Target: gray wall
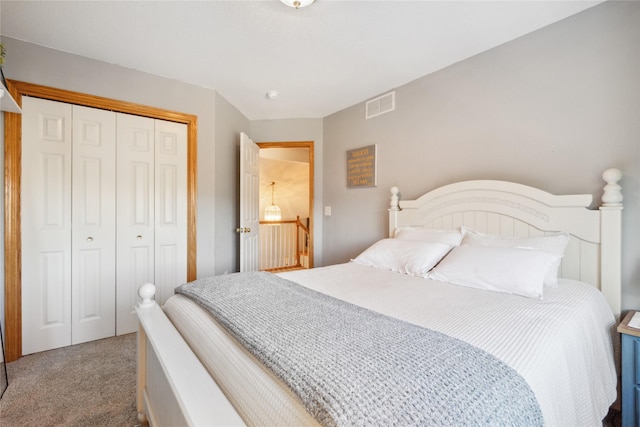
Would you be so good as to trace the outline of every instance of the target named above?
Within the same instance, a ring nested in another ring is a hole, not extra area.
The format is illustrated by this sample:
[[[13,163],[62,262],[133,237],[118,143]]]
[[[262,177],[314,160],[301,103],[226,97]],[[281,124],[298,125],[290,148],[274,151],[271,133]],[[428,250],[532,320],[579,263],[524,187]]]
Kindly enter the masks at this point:
[[[197,228],[197,277],[239,271],[239,241],[234,229],[238,226],[239,204],[239,132],[245,132],[258,141],[315,141],[315,200],[319,207],[322,201],[322,119],[300,119],[250,122],[240,111],[214,90],[207,89],[43,47],[2,36],[2,41],[8,52],[4,71],[7,78],[157,107],[198,115]],[[322,260],[322,231],[321,206],[315,212],[316,264]],[[4,270],[0,270],[0,320],[4,321]],[[4,236],[4,221],[0,221],[0,235]],[[0,129],[4,129],[4,117],[0,113]],[[0,245],[0,259],[4,258],[4,248]],[[0,132],[0,143],[4,144],[4,132]],[[0,162],[4,162],[2,149],[0,151]],[[4,186],[4,176],[1,175],[0,185]],[[0,201],[3,213],[4,197]]]
[[[240,131],[249,134],[250,121],[219,94],[216,98],[216,141],[226,141],[222,144],[217,143],[215,148],[216,154],[215,170],[211,171],[215,176],[215,216],[216,232],[215,236],[216,258],[215,274],[221,274],[239,271],[239,238],[235,231],[239,225],[239,168],[240,146]],[[208,218],[198,218],[199,222],[211,220]],[[205,182],[198,185],[207,185]]]
[[[236,226],[238,209],[238,152],[240,130],[246,132],[256,141],[315,141],[316,266],[346,261],[386,233],[389,187],[399,185],[404,198],[412,198],[440,185],[464,179],[506,179],[544,188],[553,193],[587,192],[599,199],[602,185],[600,173],[610,166],[621,168],[625,175],[622,183],[625,196],[623,258],[624,281],[623,308],[640,307],[638,224],[640,205],[638,195],[640,124],[640,5],[636,2],[607,2],[585,12],[396,89],[397,111],[366,121],[362,103],[322,119],[299,119],[251,122],[217,92],[3,37],[8,53],[5,74],[10,78],[198,115],[198,276],[238,271]],[[378,188],[346,189],[346,150],[378,143]],[[332,206],[332,217],[322,216],[324,206]]]
[[[241,131],[251,135],[251,123],[241,112],[215,91],[70,54],[6,37],[2,38],[7,51],[7,61],[4,71],[7,78],[187,113],[198,115],[197,176],[197,277],[239,271],[237,227],[239,191],[239,136]],[[315,140],[316,172],[316,198],[321,204],[322,178],[322,119],[296,119],[255,123],[258,139],[278,141],[297,140]],[[316,258],[321,260],[321,242],[316,247],[320,252]]]
[[[323,212],[323,120],[319,119],[289,119],[285,120],[256,120],[251,122],[251,130],[249,134],[255,142],[281,142],[314,141],[314,229],[314,266],[318,267],[323,265]]]
[[[333,215],[324,221],[324,262],[328,264],[347,261],[373,242],[386,236],[389,187],[398,185],[404,199],[412,199],[440,185],[466,179],[503,179],[543,188],[556,194],[591,193],[598,202],[602,187],[601,172],[610,167],[620,168],[624,174],[622,182],[625,201],[623,255],[623,309],[640,308],[640,279],[638,272],[640,258],[638,181],[640,173],[640,4],[636,2],[606,2],[582,13],[410,83],[396,90],[396,111],[365,121],[364,104],[358,104],[324,119],[324,204],[332,206]],[[378,184],[376,188],[346,189],[346,150],[371,144],[378,144]]]
[[[54,50],[9,38],[4,36],[2,40],[7,50],[7,59],[4,70],[6,78],[69,90],[191,114],[198,115],[198,153],[197,260],[198,276],[212,273],[215,269],[216,260],[215,255],[216,229],[215,231],[216,203],[225,204],[224,195],[218,200],[215,190],[216,151],[218,147],[225,147],[233,143],[228,133],[217,130],[215,118],[218,106],[224,118],[228,114],[224,107],[220,107],[219,96],[215,91],[151,75],[134,70]]]

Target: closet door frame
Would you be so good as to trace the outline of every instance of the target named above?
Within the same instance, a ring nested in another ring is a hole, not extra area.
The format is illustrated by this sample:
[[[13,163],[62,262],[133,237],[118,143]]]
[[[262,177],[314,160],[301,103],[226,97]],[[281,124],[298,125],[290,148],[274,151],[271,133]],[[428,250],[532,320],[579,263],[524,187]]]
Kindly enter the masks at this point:
[[[5,362],[11,362],[22,356],[22,314],[21,253],[21,200],[21,151],[22,119],[20,114],[5,112],[4,118],[5,124],[5,221],[5,261]],[[22,104],[22,96],[30,96],[73,104],[125,113],[186,124],[187,128],[187,281],[196,280],[196,227],[197,153],[197,116],[101,97],[14,80],[7,80],[7,88],[20,108]]]

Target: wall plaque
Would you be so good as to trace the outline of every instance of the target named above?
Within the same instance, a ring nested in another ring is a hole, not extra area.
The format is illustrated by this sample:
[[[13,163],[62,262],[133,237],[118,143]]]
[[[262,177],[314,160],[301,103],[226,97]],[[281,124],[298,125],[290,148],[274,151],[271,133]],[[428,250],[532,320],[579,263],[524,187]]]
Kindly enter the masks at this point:
[[[375,187],[377,184],[377,145],[372,145],[347,151],[347,188],[370,187]]]

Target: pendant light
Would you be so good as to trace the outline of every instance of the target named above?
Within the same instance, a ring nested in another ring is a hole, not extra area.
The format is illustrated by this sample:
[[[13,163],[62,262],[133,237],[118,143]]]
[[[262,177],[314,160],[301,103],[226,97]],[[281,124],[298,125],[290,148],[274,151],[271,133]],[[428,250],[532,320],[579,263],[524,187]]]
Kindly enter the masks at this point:
[[[274,202],[274,197],[275,185],[276,183],[272,181],[271,183],[272,193],[272,204],[265,209],[264,217],[265,221],[281,221],[281,210]]]

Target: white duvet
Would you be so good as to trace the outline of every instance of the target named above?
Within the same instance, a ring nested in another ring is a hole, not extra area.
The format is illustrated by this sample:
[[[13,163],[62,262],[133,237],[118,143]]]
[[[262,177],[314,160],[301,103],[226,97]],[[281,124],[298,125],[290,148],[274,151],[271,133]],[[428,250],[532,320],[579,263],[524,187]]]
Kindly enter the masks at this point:
[[[387,271],[352,263],[278,274],[302,285],[363,307],[456,337],[485,350],[506,362],[523,376],[536,395],[548,426],[598,426],[616,397],[616,375],[612,339],[615,327],[615,319],[604,298],[597,289],[580,282],[561,280],[557,288],[545,288],[543,300],[462,287]],[[208,313],[182,296],[173,296],[164,306],[165,311],[207,367],[244,420],[250,425],[311,425],[315,423],[287,389],[278,380],[256,363],[252,356],[236,345],[234,340],[213,321]]]

